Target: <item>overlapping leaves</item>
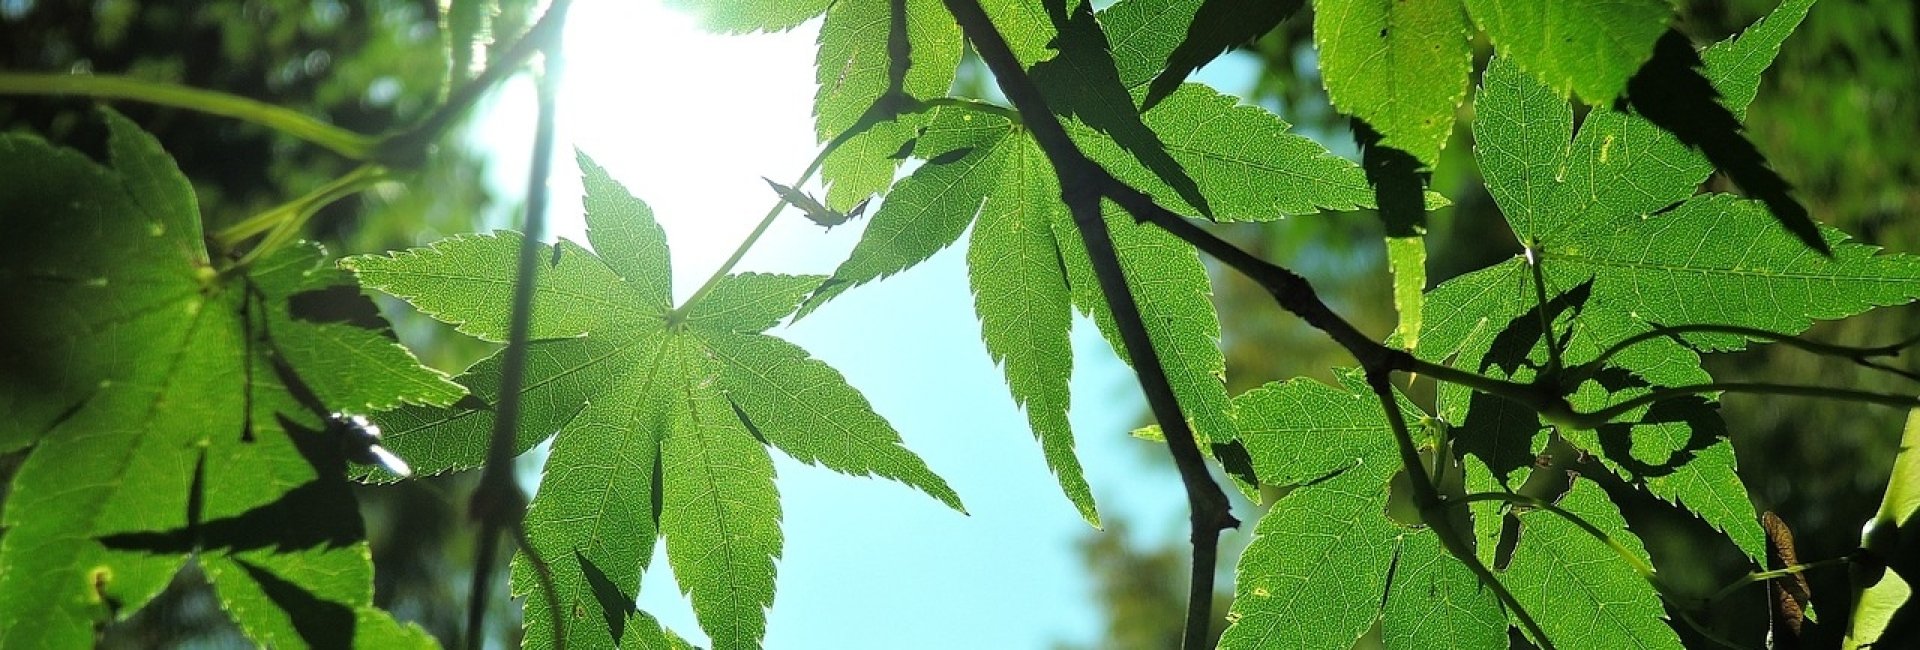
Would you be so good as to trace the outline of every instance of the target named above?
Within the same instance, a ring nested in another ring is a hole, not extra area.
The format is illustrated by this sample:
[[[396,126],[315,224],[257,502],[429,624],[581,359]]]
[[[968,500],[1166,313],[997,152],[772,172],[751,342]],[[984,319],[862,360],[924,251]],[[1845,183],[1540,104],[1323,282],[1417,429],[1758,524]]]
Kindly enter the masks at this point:
[[[34,445],[11,485],[0,543],[0,646],[81,647],[92,643],[95,626],[137,610],[155,596],[191,554],[209,580],[222,606],[252,641],[267,646],[424,646],[432,640],[372,607],[372,566],[355,502],[344,479],[343,442],[322,423],[327,410],[355,411],[407,403],[447,404],[461,395],[460,387],[420,365],[389,337],[349,277],[332,269],[314,245],[285,248],[248,267],[224,269],[208,256],[192,188],[153,138],[119,115],[107,112],[109,167],[27,135],[0,136],[0,219],[9,234],[0,250],[0,303],[6,304],[5,381],[0,397],[8,412],[2,439],[8,449]]]
[[[545,476],[527,515],[528,535],[553,572],[569,645],[607,647],[634,630],[626,619],[657,537],[665,536],[669,560],[703,627],[719,648],[756,647],[762,636],[783,536],[768,444],[801,461],[856,475],[875,475],[904,482],[959,510],[959,497],[899,442],[899,436],[839,374],[795,345],[760,333],[790,313],[822,278],[760,274],[728,275],[698,302],[671,310],[669,248],[649,209],[583,155],[591,253],[563,240],[540,270],[532,322],[540,339],[530,345],[518,450],[554,438]],[[505,339],[502,310],[519,235],[450,238],[424,249],[345,260],[364,283],[402,297],[429,314],[489,341]],[[413,459],[423,473],[473,467],[483,460],[500,388],[498,355],[478,363],[461,377],[476,399],[453,409],[409,408],[386,414],[389,446]],[[514,591],[525,597],[529,644],[546,647],[555,639],[546,604],[524,555],[514,563]]]
[[[1762,205],[1727,195],[1693,195],[1711,166],[1668,134],[1631,115],[1595,113],[1575,134],[1569,108],[1536,82],[1497,59],[1487,71],[1475,126],[1488,185],[1520,240],[1532,246],[1550,302],[1536,305],[1530,268],[1518,260],[1467,275],[1435,290],[1421,355],[1469,368],[1530,379],[1547,362],[1539,322],[1552,322],[1564,366],[1578,368],[1618,341],[1661,325],[1696,323],[1743,326],[1790,334],[1801,332],[1816,319],[1838,318],[1920,296],[1920,260],[1905,255],[1883,255],[1828,228],[1824,233],[1836,256],[1823,258],[1773,222]],[[1637,411],[1596,432],[1563,431],[1573,443],[1596,451],[1618,473],[1726,531],[1749,556],[1759,558],[1761,534],[1712,403],[1682,400]],[[1591,411],[1644,393],[1651,388],[1706,382],[1695,351],[1737,349],[1747,342],[1728,335],[1690,335],[1642,343],[1583,373],[1592,378],[1571,397],[1576,407]],[[1441,415],[1485,442],[1487,468],[1503,480],[1542,439],[1538,420],[1462,390],[1442,389]],[[1807,8],[1803,2],[1787,4],[1747,34],[1708,50],[1708,75],[1734,101],[1751,98],[1760,71]]]
[[[980,104],[938,107],[914,140],[913,155],[927,162],[892,188],[850,257],[802,309],[803,314],[848,288],[903,271],[953,243],[971,226],[969,271],[987,349],[1004,370],[1016,402],[1022,405],[1063,490],[1090,522],[1097,522],[1096,510],[1076,459],[1066,418],[1071,357],[1067,336],[1073,309],[1090,314],[1119,349],[1117,332],[1094,279],[1078,230],[1063,207],[1053,167],[1011,112]],[[1138,132],[1119,121],[1099,89],[1059,90],[1058,99],[1077,109],[1069,130],[1088,154],[1120,178],[1152,193],[1165,203],[1225,220],[1268,220],[1286,215],[1369,206],[1373,196],[1359,167],[1292,133],[1285,122],[1263,110],[1244,106],[1203,86],[1187,83],[1150,111],[1134,115]],[[1108,209],[1106,217],[1127,276],[1182,406],[1200,434],[1216,444],[1234,438],[1207,275],[1193,249],[1157,228],[1138,225],[1124,213]],[[1107,79],[1131,113],[1152,77],[1151,62],[1162,60],[1176,43],[1128,26],[1145,19],[1132,3],[1121,3],[1101,15],[1114,17],[1106,29],[1123,40],[1103,47],[1100,32],[1060,16],[1071,31],[1064,36],[1052,27],[1057,18],[1032,3],[1011,3],[995,12],[996,24],[1038,75],[1049,66],[1093,79]],[[1170,176],[1139,153],[1143,147],[1162,154],[1185,171]],[[1178,186],[1184,177],[1210,205],[1193,205]],[[1099,48],[1096,56],[1046,45],[1058,41]]]
[[[1356,372],[1345,372],[1338,388],[1303,379],[1266,385],[1235,398],[1242,441],[1263,484],[1295,487],[1261,519],[1239,566],[1230,626],[1221,639],[1222,648],[1349,647],[1377,621],[1389,648],[1505,647],[1507,620],[1493,593],[1443,547],[1435,529],[1404,524],[1390,517],[1391,483],[1405,481],[1387,416]],[[1511,565],[1497,574],[1559,647],[1609,647],[1620,638],[1635,638],[1646,647],[1678,647],[1678,639],[1659,621],[1662,611],[1656,592],[1602,542],[1567,521],[1541,510],[1522,514],[1523,534]],[[1646,553],[1592,484],[1580,481],[1560,505],[1587,520],[1644,561]],[[1592,637],[1594,622],[1618,626],[1635,636]],[[1416,427],[1421,418],[1418,409],[1403,399],[1395,416]]]
[[[1476,109],[1475,129],[1483,174],[1529,256],[1456,278],[1430,292],[1418,355],[1468,370],[1527,381],[1551,372],[1578,380],[1570,400],[1580,411],[1594,411],[1661,387],[1706,383],[1699,353],[1741,348],[1750,342],[1732,335],[1698,334],[1649,340],[1601,357],[1614,344],[1662,325],[1709,323],[1797,333],[1817,321],[1920,298],[1920,257],[1882,254],[1827,228],[1831,259],[1811,250],[1774,220],[1763,205],[1733,196],[1695,193],[1713,167],[1673,136],[1633,114],[1594,112],[1576,133],[1565,97],[1497,57],[1486,72]],[[1371,599],[1323,575],[1367,575],[1366,585],[1393,584],[1380,611],[1384,640],[1397,647],[1504,645],[1503,616],[1484,593],[1475,594],[1485,609],[1463,604],[1458,588],[1398,593],[1403,570],[1449,565],[1464,589],[1475,582],[1452,558],[1411,556],[1408,532],[1384,524],[1389,470],[1367,470],[1371,461],[1394,467],[1382,416],[1356,383],[1342,392],[1298,381],[1260,389],[1236,398],[1240,435],[1263,482],[1300,486],[1276,505],[1243,562],[1229,645],[1346,645],[1373,620]],[[1498,575],[1559,647],[1610,647],[1630,638],[1645,646],[1677,647],[1654,590],[1612,551],[1556,514],[1519,509],[1520,534],[1510,564]],[[1673,399],[1630,411],[1597,430],[1560,430],[1559,435],[1638,487],[1694,512],[1759,562],[1763,539],[1711,397]],[[1551,431],[1538,415],[1521,406],[1451,385],[1442,385],[1434,426],[1447,428],[1470,492],[1517,490]],[[1789,2],[1745,34],[1706,51],[1707,73],[1737,114],[1752,97],[1760,74],[1811,3]],[[1559,503],[1644,561],[1646,554],[1593,482],[1578,481]],[[1507,508],[1483,501],[1471,507],[1477,555],[1490,562]],[[1414,624],[1401,613],[1452,611],[1446,625]],[[1332,591],[1352,596],[1332,599],[1284,596]]]
[[[1485,31],[1499,53],[1545,82],[1561,99],[1573,92],[1589,103],[1605,106],[1625,92],[1629,78],[1650,58],[1673,10],[1668,0],[1534,2],[1530,0],[1468,0],[1407,3],[1388,0],[1333,0],[1315,3],[1315,39],[1330,100],[1341,110],[1365,120],[1384,136],[1383,144],[1406,151],[1428,165],[1438,163],[1438,154],[1451,132],[1455,111],[1466,97],[1472,57],[1468,42],[1474,25]]]

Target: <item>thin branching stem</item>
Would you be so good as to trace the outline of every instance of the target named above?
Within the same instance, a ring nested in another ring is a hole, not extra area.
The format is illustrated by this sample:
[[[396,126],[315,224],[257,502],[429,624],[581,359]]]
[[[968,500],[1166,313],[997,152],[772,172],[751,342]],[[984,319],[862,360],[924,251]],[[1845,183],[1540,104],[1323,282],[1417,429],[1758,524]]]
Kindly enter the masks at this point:
[[[437,140],[484,95],[524,68],[533,56],[559,40],[563,29],[565,12],[550,10],[475,77],[454,88],[445,101],[425,117],[406,129],[383,138],[378,142],[376,154],[382,161],[401,166],[407,166],[423,157],[431,144]]]
[[[1561,351],[1552,326],[1552,317],[1548,312],[1548,300],[1546,290],[1546,284],[1536,241],[1528,241],[1525,252],[1525,260],[1531,274],[1537,308],[1536,310],[1542,338],[1545,343],[1548,356],[1548,366],[1545,379],[1552,381],[1557,380],[1563,368]]]
[[[1408,473],[1415,505],[1421,514],[1421,518],[1436,535],[1448,552],[1475,574],[1481,584],[1489,588],[1543,650],[1553,650],[1553,643],[1514,595],[1505,587],[1479,557],[1444,512],[1446,504],[1418,456],[1418,452],[1395,398],[1388,370],[1366,372],[1367,383],[1379,400],[1393,432],[1403,465]]]
[[[1746,586],[1813,570],[1845,565],[1855,560],[1855,555],[1849,554],[1843,556],[1787,566],[1779,569],[1751,572],[1732,582],[1716,592],[1704,601],[1703,606],[1716,603],[1730,597]]]
[[[526,196],[524,236],[519,247],[507,342],[503,354],[500,394],[481,480],[469,504],[470,516],[478,521],[478,547],[469,604],[467,647],[478,650],[484,638],[484,621],[498,532],[520,528],[527,501],[514,476],[513,445],[520,416],[520,397],[525,378],[528,343],[534,299],[536,274],[542,251],[554,142],[557,96],[562,63],[559,25],[564,23],[570,1],[556,0],[539,23],[556,25],[537,40],[532,33],[521,42],[532,42],[545,56],[546,68],[539,79],[537,120]],[[553,626],[555,648],[565,648],[565,630],[562,610],[548,580],[544,584]],[[542,558],[529,554],[529,562],[544,564]],[[536,573],[551,573],[544,567],[536,567]]]
[[[1193,560],[1182,647],[1194,650],[1204,647],[1212,620],[1211,607],[1219,532],[1238,525],[1223,491],[1208,471],[1197,442],[1153,346],[1121,266],[1100,207],[1107,173],[1078,149],[1008,45],[976,0],[946,0],[946,4],[1055,169],[1065,202],[1073,218],[1100,287],[1156,420],[1160,423],[1189,500]]]
[[[737,248],[694,293],[666,316],[669,326],[679,323],[690,309],[713,290],[732,270],[765,233],[789,204],[784,198],[777,198],[774,204]],[[815,157],[790,187],[799,187],[815,174],[834,150],[852,136],[850,131],[829,142]]]
[[[389,178],[390,174],[386,168],[370,163],[358,167],[303,196],[251,216],[216,233],[212,238],[215,245],[223,249],[232,250],[246,240],[263,232],[267,235],[233,266],[242,269],[259,258],[272,252],[293,239],[308,220],[326,206]]]
[[[227,93],[117,75],[91,75],[0,73],[0,95],[76,96],[105,100],[125,100],[183,109],[235,119],[267,127],[317,145],[354,160],[370,160],[376,147],[376,138],[344,129],[291,109]]]
[[[1722,392],[1814,397],[1875,404],[1903,408],[1920,408],[1920,397],[1908,394],[1882,393],[1842,388],[1749,382],[1708,382],[1699,384],[1671,387],[1656,387],[1643,394],[1592,412],[1566,414],[1557,417],[1543,413],[1551,422],[1577,429],[1594,429],[1640,407],[1675,398]]]
[[[939,105],[956,105],[1003,114],[1009,113],[1007,109],[969,100],[954,98],[919,100],[906,96],[904,82],[911,52],[906,23],[904,0],[894,0],[891,6],[888,45],[888,87],[853,124],[826,143],[810,164],[789,187],[799,187],[812,177],[839,147],[879,124],[894,120],[903,115],[920,113]],[[709,293],[739,262],[785,209],[787,202],[783,197],[769,211],[722,265],[685,301],[668,314],[669,327],[680,322],[692,307]]]
[[[1102,178],[1106,197],[1118,203],[1138,220],[1158,226],[1261,285],[1281,307],[1327,335],[1354,356],[1361,367],[1369,371],[1380,369],[1418,374],[1439,381],[1455,383],[1549,413],[1571,413],[1571,408],[1551,386],[1489,377],[1417,358],[1407,351],[1385,345],[1354,327],[1325,304],[1307,280],[1286,268],[1256,257],[1158,204],[1150,196],[1108,175]]]
[[[1914,336],[1893,344],[1857,347],[1827,343],[1762,329],[1733,325],[1698,324],[1658,326],[1625,339],[1609,347],[1586,365],[1589,369],[1588,375],[1614,356],[1635,345],[1655,339],[1673,338],[1690,333],[1707,333],[1732,335],[1781,344],[1815,354],[1847,359],[1863,366],[1897,375],[1915,381],[1920,381],[1920,374],[1874,361],[1876,358],[1897,356],[1906,349],[1920,344],[1920,336]]]

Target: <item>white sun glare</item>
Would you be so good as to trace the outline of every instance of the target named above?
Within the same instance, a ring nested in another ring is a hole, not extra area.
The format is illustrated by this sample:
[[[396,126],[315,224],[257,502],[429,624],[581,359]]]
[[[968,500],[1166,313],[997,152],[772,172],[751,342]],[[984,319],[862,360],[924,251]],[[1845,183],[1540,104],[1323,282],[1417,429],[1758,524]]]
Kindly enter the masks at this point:
[[[568,23],[566,68],[560,110],[561,137],[587,153],[651,207],[672,243],[677,295],[683,297],[704,280],[745,237],[776,199],[760,177],[791,180],[817,152],[811,124],[814,24],[785,33],[736,36],[705,34],[689,17],[653,2],[578,2]],[[577,215],[578,174],[562,172],[553,183],[557,215]],[[578,241],[580,223],[556,223],[555,233]],[[777,240],[759,243],[758,248],[778,249]],[[570,160],[555,165],[570,172]]]

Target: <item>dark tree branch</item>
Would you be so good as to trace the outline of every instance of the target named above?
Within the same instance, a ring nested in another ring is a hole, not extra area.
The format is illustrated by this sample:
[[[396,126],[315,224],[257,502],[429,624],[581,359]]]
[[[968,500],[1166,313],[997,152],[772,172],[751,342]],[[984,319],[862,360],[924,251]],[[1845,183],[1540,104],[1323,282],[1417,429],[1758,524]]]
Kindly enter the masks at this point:
[[[561,64],[560,25],[564,24],[570,0],[556,0],[537,26],[514,48],[535,47],[546,56],[538,87],[538,111],[526,199],[525,234],[519,247],[508,338],[503,356],[500,396],[481,480],[469,504],[469,516],[478,521],[478,548],[469,599],[467,647],[476,650],[483,646],[483,626],[495,552],[501,530],[521,531],[527,502],[514,477],[513,446],[520,415],[520,396],[524,382],[536,276],[545,228],[548,178],[551,172],[555,133],[556,100]],[[552,585],[550,570],[526,541],[523,532],[514,536],[535,566],[552,618],[555,649],[565,650],[564,619]],[[554,25],[541,32],[539,25]]]
[[[1156,419],[1160,422],[1188,496],[1194,558],[1183,641],[1185,649],[1203,648],[1212,619],[1211,607],[1218,538],[1222,530],[1238,526],[1224,492],[1210,475],[1193,432],[1170,385],[1125,278],[1099,204],[1110,176],[1077,148],[1054,115],[1038,89],[976,0],[945,0],[949,8],[1046,155],[1051,160],[1062,189],[1062,197],[1072,215],[1122,339]]]

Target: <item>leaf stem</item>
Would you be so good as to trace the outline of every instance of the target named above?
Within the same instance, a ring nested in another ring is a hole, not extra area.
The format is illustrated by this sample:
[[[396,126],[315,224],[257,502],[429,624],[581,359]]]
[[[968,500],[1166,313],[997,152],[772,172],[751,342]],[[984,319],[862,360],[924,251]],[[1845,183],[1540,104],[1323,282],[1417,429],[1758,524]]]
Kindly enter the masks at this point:
[[[1542,338],[1548,355],[1548,367],[1543,380],[1548,383],[1557,384],[1563,368],[1562,358],[1558,339],[1552,327],[1552,318],[1548,313],[1548,300],[1537,240],[1530,240],[1525,249],[1525,260],[1530,271],[1537,305],[1536,309]]]
[[[1703,606],[1719,602],[1729,597],[1747,585],[1788,576],[1812,570],[1844,565],[1856,559],[1854,553],[1843,556],[1788,566],[1779,569],[1751,572],[1732,582],[1716,592],[1702,603]]]
[[[1018,113],[1006,107],[965,98],[943,97],[920,100],[906,96],[903,89],[905,69],[897,65],[909,58],[908,42],[905,37],[904,6],[897,0],[893,4],[893,18],[889,33],[889,87],[855,123],[829,141],[790,187],[798,187],[806,182],[841,145],[878,124],[908,114],[914,114],[942,106],[960,107],[1006,117],[1016,123],[1021,122]],[[669,327],[681,322],[692,306],[707,295],[737,264],[784,210],[788,202],[782,199],[776,203],[723,264],[685,301],[667,315]]]
[[[1052,165],[1060,184],[1062,197],[1076,225],[1101,290],[1156,420],[1160,423],[1188,497],[1193,553],[1186,618],[1183,630],[1183,648],[1197,650],[1205,646],[1212,619],[1211,608],[1219,532],[1238,526],[1224,493],[1208,471],[1196,437],[1166,376],[1129,286],[1101,210],[1101,200],[1111,176],[1079,150],[977,0],[945,0],[945,4],[992,73]]]
[[[83,75],[0,73],[0,95],[79,96],[105,100],[127,100],[184,109],[241,120],[270,128],[323,147],[354,160],[370,160],[376,147],[375,138],[338,127],[291,109],[231,94],[118,75]]]
[[[388,169],[376,164],[364,164],[300,197],[256,214],[229,226],[214,234],[212,238],[217,247],[232,250],[246,240],[263,232],[268,234],[234,266],[245,267],[252,261],[283,246],[315,214],[326,206],[391,177]]]
[[[1465,542],[1445,513],[1446,503],[1420,460],[1410,433],[1395,401],[1388,370],[1366,372],[1367,383],[1379,399],[1395,438],[1403,466],[1408,473],[1413,492],[1413,499],[1422,519],[1434,532],[1448,552],[1475,574],[1481,584],[1492,590],[1505,607],[1511,611],[1535,642],[1544,650],[1553,650],[1553,643],[1512,593],[1508,590]]]
[[[712,291],[732,270],[765,233],[789,203],[783,198],[777,198],[774,204],[748,235],[731,254],[698,289],[677,307],[667,314],[667,323],[670,328],[683,321],[692,307]],[[816,173],[830,154],[841,144],[851,137],[850,130],[829,142],[814,158],[790,187],[797,187],[804,183]]]

